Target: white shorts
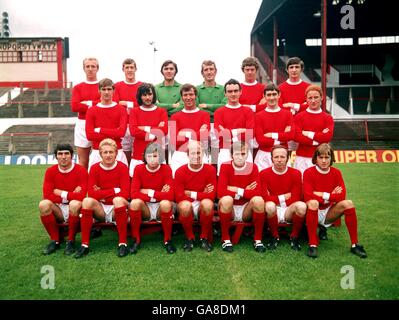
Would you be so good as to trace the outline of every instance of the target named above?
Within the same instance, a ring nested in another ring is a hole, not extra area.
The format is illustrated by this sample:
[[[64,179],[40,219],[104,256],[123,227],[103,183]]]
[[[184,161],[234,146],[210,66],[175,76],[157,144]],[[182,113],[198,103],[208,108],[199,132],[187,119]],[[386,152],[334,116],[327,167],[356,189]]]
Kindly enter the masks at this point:
[[[312,162],[312,158],[297,156],[295,157],[294,168],[295,168],[299,170],[302,174],[303,177],[303,172],[308,168],[314,166]]]
[[[257,166],[259,170],[259,172],[272,166],[271,153],[272,152],[267,152],[262,150],[258,150],[254,162]]]
[[[193,210],[194,219],[197,220],[199,220],[199,213],[200,201],[198,200],[193,200],[195,201],[191,202]]]
[[[127,127],[125,135],[122,139],[121,142],[123,152],[124,151],[131,152],[132,150],[133,143],[134,141],[134,137],[131,136],[130,132],[129,127]]]
[[[160,202],[146,202],[147,207],[149,208],[150,214],[150,221],[154,220],[159,221],[157,217],[157,214],[159,210],[160,206]]]
[[[76,147],[87,148],[88,148],[92,146],[92,143],[91,142],[87,140],[86,134],[85,127],[86,120],[78,119],[75,125],[74,134],[74,143]]]
[[[246,203],[242,205],[233,205],[233,215],[234,213],[233,221],[242,222],[243,220],[243,213],[245,208],[248,203]]]
[[[69,205],[67,204],[60,204],[56,203],[58,204],[54,204],[59,207],[62,213],[64,221],[67,222],[68,222],[69,216]]]
[[[285,207],[275,206],[277,207],[277,211],[278,223],[291,224],[291,222],[287,222],[285,219],[285,215],[286,211],[288,208],[289,207]]]
[[[326,216],[328,212],[331,207],[331,206],[325,209],[319,209],[318,212],[318,224],[322,225],[326,227],[329,227],[333,224],[326,224],[325,222]]]
[[[101,202],[100,203],[104,211],[105,215],[105,222],[112,223],[116,224],[113,218],[114,209],[114,205],[108,205]]]
[[[219,152],[218,156],[217,171],[217,175],[219,175],[221,165],[225,162],[231,161],[232,160],[231,156],[230,149],[220,149]],[[251,151],[249,149],[248,156],[248,157],[246,161],[251,162],[253,162],[253,156]]]
[[[93,149],[90,154],[89,159],[88,170],[90,171],[91,166],[101,161],[102,160],[99,153],[99,150],[95,150]],[[124,163],[127,167],[128,166],[127,159],[125,154],[122,149],[119,149],[118,152],[116,159],[117,160],[120,162]]]

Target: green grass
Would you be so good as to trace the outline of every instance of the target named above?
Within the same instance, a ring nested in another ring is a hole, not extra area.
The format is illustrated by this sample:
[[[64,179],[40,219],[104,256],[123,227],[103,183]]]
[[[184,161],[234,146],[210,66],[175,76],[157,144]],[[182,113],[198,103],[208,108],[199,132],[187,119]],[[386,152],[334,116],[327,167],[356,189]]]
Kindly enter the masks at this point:
[[[191,299],[334,299],[399,299],[399,255],[398,190],[399,164],[347,164],[338,166],[343,172],[348,191],[348,198],[352,199],[357,207],[360,242],[366,247],[369,258],[361,259],[349,253],[349,238],[344,222],[341,228],[329,228],[329,240],[322,242],[319,248],[319,258],[314,260],[305,256],[305,250],[296,253],[290,249],[287,242],[283,240],[277,251],[258,254],[253,250],[251,238],[243,237],[232,255],[221,251],[217,237],[214,252],[206,253],[196,247],[190,254],[182,251],[183,235],[178,235],[175,240],[179,251],[174,255],[167,255],[162,246],[162,235],[157,233],[143,237],[143,246],[137,255],[119,259],[116,255],[117,233],[107,230],[102,237],[92,241],[90,254],[83,259],[77,260],[63,255],[63,249],[50,256],[41,256],[41,250],[48,242],[48,237],[40,221],[37,206],[41,196],[42,180],[46,166],[0,166],[0,271],[0,299]],[[342,289],[340,285],[342,276],[341,268],[347,265],[353,266],[355,271],[355,289]],[[45,264],[55,268],[55,289],[42,289],[40,284],[43,276],[41,269]]]

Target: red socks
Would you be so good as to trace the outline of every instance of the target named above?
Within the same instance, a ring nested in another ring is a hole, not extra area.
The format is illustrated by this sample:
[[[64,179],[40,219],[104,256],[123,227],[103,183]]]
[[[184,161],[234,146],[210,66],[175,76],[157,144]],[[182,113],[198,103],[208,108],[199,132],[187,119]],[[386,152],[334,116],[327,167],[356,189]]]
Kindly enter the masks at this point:
[[[185,232],[186,238],[189,240],[193,240],[195,239],[193,231],[193,216],[194,215],[190,214],[187,216],[179,215],[179,220],[181,223]]]
[[[164,242],[171,240],[172,234],[173,218],[173,214],[171,209],[169,212],[162,212],[160,213],[162,226],[164,235]]]
[[[84,245],[89,246],[90,238],[90,234],[93,223],[93,210],[85,209],[81,208],[81,215],[82,215],[80,223],[81,223],[81,233],[82,245]]]
[[[304,222],[305,218],[300,216],[295,213],[294,212],[293,219],[293,226],[292,231],[290,237],[293,238],[298,238],[299,236],[299,232],[300,232]]]
[[[52,240],[59,242],[59,230],[56,224],[56,219],[52,212],[51,214],[44,216],[40,216],[42,224],[43,224],[45,228],[51,239]]]
[[[277,212],[270,218],[268,217],[267,219],[271,234],[273,238],[279,238],[278,227],[278,219]]]
[[[140,228],[142,220],[141,210],[133,210],[129,209],[128,212],[129,212],[130,222],[131,233],[131,237],[135,239],[136,243],[141,243]]]
[[[79,224],[79,219],[78,215],[72,215],[69,211],[68,226],[69,227],[68,234],[68,239],[69,241],[73,241],[75,240],[75,236],[78,230]]]
[[[212,209],[211,214],[207,215],[201,211],[200,210],[199,220],[200,218],[201,231],[200,238],[210,240],[209,234],[212,232],[212,225],[214,213]]]
[[[259,212],[253,211],[253,216],[252,216],[254,227],[254,241],[259,240],[261,241],[262,239],[264,223],[265,219],[265,215],[263,212]]]
[[[309,245],[311,245],[318,246],[319,242],[318,235],[317,236],[318,220],[318,210],[315,210],[307,209],[306,218],[306,224],[308,233],[309,241]]]
[[[356,212],[355,208],[351,208],[351,209],[344,210],[345,220],[346,225],[349,233],[352,245],[358,243],[358,239],[357,220]]]
[[[127,212],[126,213],[127,206],[120,206],[122,207],[114,208],[114,209],[116,225],[117,227],[119,239],[119,245],[122,244],[126,244],[127,246],[127,223],[128,219]]]
[[[230,240],[230,236],[229,231],[231,224],[232,216],[232,212],[224,213],[220,211],[219,212],[220,221],[221,227],[221,240],[223,241]]]

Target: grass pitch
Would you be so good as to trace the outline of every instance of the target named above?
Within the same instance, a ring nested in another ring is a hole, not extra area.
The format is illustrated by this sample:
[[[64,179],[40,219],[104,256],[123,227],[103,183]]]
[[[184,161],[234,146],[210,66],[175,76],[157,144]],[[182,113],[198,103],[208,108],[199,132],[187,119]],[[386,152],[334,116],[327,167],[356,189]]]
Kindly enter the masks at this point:
[[[349,253],[349,237],[344,222],[340,228],[329,228],[329,240],[320,242],[319,259],[310,259],[305,255],[306,242],[301,252],[294,252],[283,238],[277,251],[258,254],[252,249],[252,239],[243,236],[232,255],[224,252],[220,249],[219,238],[215,238],[215,250],[208,254],[197,247],[190,253],[182,252],[183,233],[173,239],[179,251],[173,255],[167,255],[162,246],[162,234],[158,233],[145,236],[142,241],[143,246],[137,255],[120,258],[116,256],[117,233],[107,230],[102,237],[92,241],[90,255],[79,260],[63,255],[63,248],[50,256],[41,256],[41,251],[49,240],[39,218],[38,203],[41,198],[42,182],[46,166],[0,166],[0,299],[53,299],[57,300],[84,299],[190,300],[239,299],[259,300],[272,299],[376,299],[399,299],[399,222],[397,212],[399,205],[399,164],[343,164],[337,165],[343,172],[348,192],[348,198],[354,201],[358,212],[359,239],[370,257],[361,259]],[[346,269],[354,267],[354,289],[343,289],[340,283],[345,283]],[[42,285],[49,267],[54,269],[54,289],[43,289]]]

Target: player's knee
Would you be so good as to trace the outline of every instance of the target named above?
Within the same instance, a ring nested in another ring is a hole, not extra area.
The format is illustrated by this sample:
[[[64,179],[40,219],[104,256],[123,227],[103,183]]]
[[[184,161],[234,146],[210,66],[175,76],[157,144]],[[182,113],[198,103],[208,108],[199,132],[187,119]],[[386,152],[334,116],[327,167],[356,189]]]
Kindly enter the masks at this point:
[[[93,198],[87,197],[89,198],[85,198],[82,203],[82,208],[85,209],[89,209],[89,210],[94,208],[94,207],[97,202],[98,201]]]
[[[51,208],[52,202],[49,200],[43,200],[39,202],[39,210],[41,215],[49,215],[47,214],[51,213]]]
[[[309,200],[306,204],[309,209],[312,210],[318,210],[319,208],[319,204],[317,200]]]
[[[219,206],[219,210],[221,210],[223,212],[230,212],[232,209],[234,201],[232,197],[230,196],[225,196],[220,199],[218,204]]]
[[[118,207],[125,206],[127,203],[126,199],[122,197],[115,197],[113,200],[113,204],[116,208]]]
[[[265,206],[265,210],[268,218],[269,218],[273,217],[276,213],[276,206],[274,202],[273,202],[270,201],[266,202]]]
[[[192,206],[190,202],[188,201],[181,201],[178,205],[178,211],[180,215],[184,216],[188,216],[191,212]]]
[[[354,204],[353,204],[352,200],[344,200],[343,199],[342,204],[344,208],[344,210],[350,209],[354,208]]]
[[[300,201],[299,201],[295,204],[296,208],[296,211],[295,209],[296,214],[300,216],[301,217],[305,216],[307,208],[306,204],[304,202]]]
[[[213,211],[213,207],[214,207],[213,203],[214,202],[209,199],[205,199],[201,201],[201,209],[203,213],[207,214],[207,215],[212,213]]]
[[[160,203],[160,210],[163,212],[168,212],[172,210],[172,203],[170,201],[166,200],[162,200]]]
[[[256,196],[251,199],[251,200],[253,208],[255,211],[260,212],[264,211],[265,204],[263,198],[259,196]]]
[[[73,201],[69,202],[69,210],[72,215],[78,215],[79,212],[82,206],[82,202],[77,200],[71,200]]]
[[[139,199],[133,199],[130,204],[130,209],[133,210],[140,210],[143,204],[144,204],[143,200]]]

